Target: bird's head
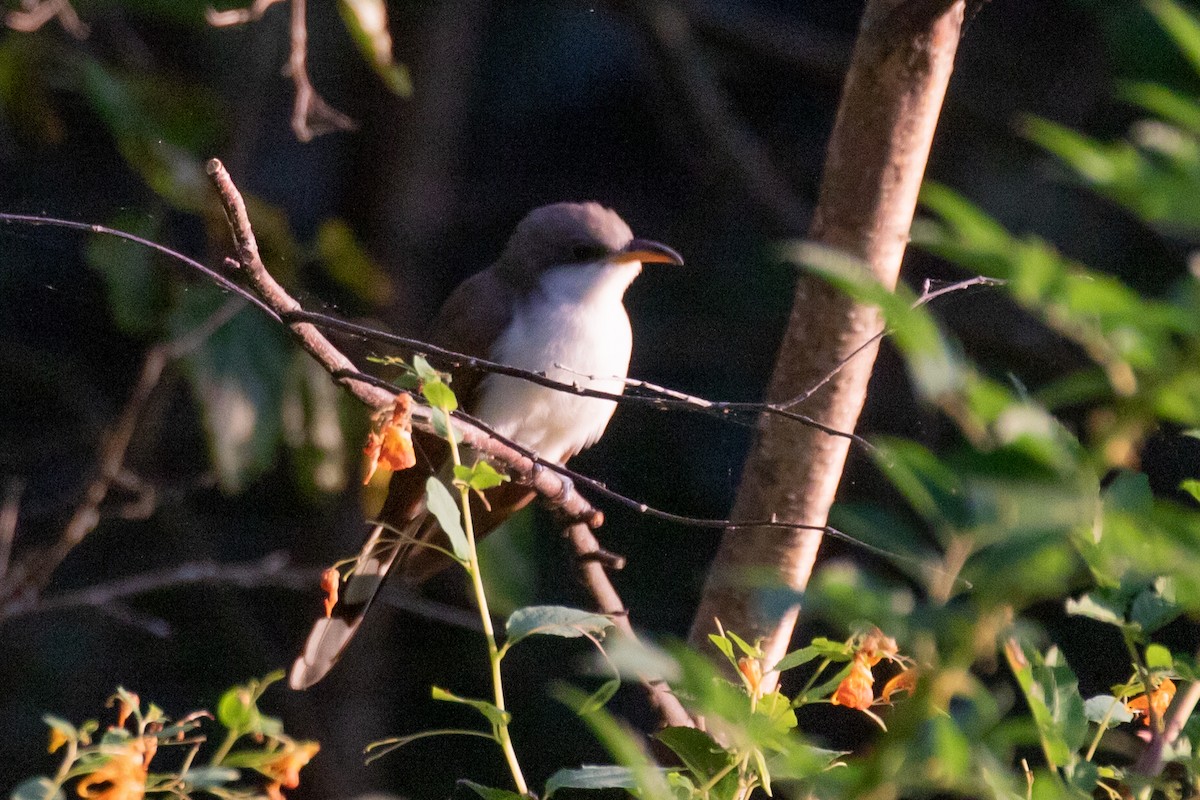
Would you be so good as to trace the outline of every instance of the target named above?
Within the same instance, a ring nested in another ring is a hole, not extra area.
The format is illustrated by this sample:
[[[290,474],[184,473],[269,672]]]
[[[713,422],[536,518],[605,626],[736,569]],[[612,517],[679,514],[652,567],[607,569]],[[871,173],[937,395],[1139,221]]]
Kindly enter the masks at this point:
[[[602,282],[616,282],[622,293],[645,263],[683,264],[682,256],[663,244],[634,237],[630,228],[615,212],[594,202],[560,203],[540,207],[532,211],[518,224],[501,257],[499,266],[509,280],[522,288],[531,289],[548,273],[562,274],[576,272]]]

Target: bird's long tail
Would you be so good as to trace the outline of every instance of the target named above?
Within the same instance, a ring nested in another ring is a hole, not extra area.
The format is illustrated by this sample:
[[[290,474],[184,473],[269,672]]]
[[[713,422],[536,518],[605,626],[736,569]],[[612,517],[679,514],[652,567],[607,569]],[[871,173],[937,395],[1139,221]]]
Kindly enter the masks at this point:
[[[321,680],[337,662],[355,634],[388,575],[413,549],[413,542],[429,534],[424,529],[437,523],[424,511],[410,521],[403,529],[393,530],[383,525],[375,525],[341,588],[340,597],[327,616],[319,618],[311,629],[301,653],[293,663],[289,676],[289,685],[294,689],[304,689]]]

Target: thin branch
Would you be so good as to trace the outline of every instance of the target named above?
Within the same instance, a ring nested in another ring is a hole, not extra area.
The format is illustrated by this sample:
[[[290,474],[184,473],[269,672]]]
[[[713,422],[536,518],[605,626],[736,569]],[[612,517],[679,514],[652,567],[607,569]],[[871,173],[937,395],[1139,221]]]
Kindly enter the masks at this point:
[[[36,31],[53,19],[57,19],[65,31],[76,39],[85,39],[89,33],[89,28],[80,18],[69,0],[23,0],[20,10],[9,11],[5,16],[5,22],[8,27],[16,31],[28,33]]]
[[[20,502],[25,486],[24,480],[17,477],[12,477],[6,482],[3,504],[0,508],[0,582],[2,582],[8,571],[16,531],[19,518]]]
[[[389,333],[320,313],[300,310],[282,314],[285,321],[304,320],[320,327],[352,334],[374,342],[400,346],[454,367],[463,367],[517,378],[564,393],[609,400],[620,404],[647,405],[660,410],[682,410],[706,414],[713,417],[749,425],[763,412],[810,426],[830,435],[847,438],[868,449],[874,449],[870,443],[858,436],[823,425],[802,414],[792,411],[781,404],[709,400],[637,381],[625,381],[630,385],[638,385],[658,392],[650,395],[614,393],[554,379],[541,372],[527,370],[446,349],[418,340]],[[568,366],[556,364],[557,367],[593,380],[597,376],[579,373]]]
[[[47,586],[53,573],[66,558],[99,523],[101,505],[124,470],[125,456],[141,418],[143,410],[169,362],[197,347],[204,341],[192,332],[172,341],[154,346],[146,353],[138,379],[114,426],[104,437],[93,474],[84,491],[83,499],[70,518],[57,539],[45,549],[32,550],[18,561],[0,583],[0,603],[35,599]],[[244,304],[235,298],[229,301],[199,328],[206,336],[230,318],[234,312]]]
[[[1132,769],[1139,774],[1149,777],[1155,777],[1162,771],[1164,754],[1176,743],[1192,713],[1200,701],[1200,681],[1192,681],[1187,686],[1186,690],[1175,695],[1165,715],[1161,732],[1152,724],[1150,742],[1140,755]],[[1153,712],[1153,707],[1149,706],[1148,713]]]
[[[575,553],[581,579],[588,588],[601,612],[610,616],[615,627],[625,636],[634,641],[638,638],[634,631],[624,604],[608,576],[605,566],[596,556],[603,551],[592,531],[586,525],[574,524],[566,528],[564,535],[570,542]],[[643,679],[642,681],[650,702],[666,725],[675,726],[695,727],[695,722],[665,682]]]

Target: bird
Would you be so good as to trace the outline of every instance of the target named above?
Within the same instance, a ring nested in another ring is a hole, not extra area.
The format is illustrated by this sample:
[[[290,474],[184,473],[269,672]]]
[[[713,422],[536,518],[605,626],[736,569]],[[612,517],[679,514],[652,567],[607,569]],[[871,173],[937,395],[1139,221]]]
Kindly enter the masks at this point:
[[[632,349],[632,330],[623,301],[625,292],[647,263],[683,265],[682,256],[664,244],[636,237],[617,213],[595,202],[561,203],[537,207],[519,222],[496,262],[458,285],[432,321],[425,340],[441,348],[546,375],[562,382],[620,395],[624,388]],[[317,620],[289,674],[289,686],[299,690],[313,685],[332,669],[358,630],[374,598],[390,573],[401,575],[409,585],[418,585],[452,563],[433,548],[412,545],[444,537],[425,504],[425,486],[429,475],[449,476],[449,447],[443,439],[415,431],[418,466],[393,472],[386,499],[331,612]],[[462,408],[498,432],[547,461],[560,464],[600,440],[617,405],[615,400],[583,396],[536,384],[517,377],[477,371],[460,371],[451,382]],[[482,536],[529,503],[535,494],[529,486],[509,481],[487,491],[487,503],[471,504],[476,533]]]

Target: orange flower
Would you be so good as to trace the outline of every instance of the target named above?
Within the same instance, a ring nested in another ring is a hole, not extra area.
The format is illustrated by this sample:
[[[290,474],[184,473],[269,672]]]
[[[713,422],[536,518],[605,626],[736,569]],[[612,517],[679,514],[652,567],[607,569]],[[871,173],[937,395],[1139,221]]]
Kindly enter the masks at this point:
[[[77,795],[85,800],[142,800],[145,792],[148,765],[157,747],[157,741],[150,737],[142,737],[126,742],[98,769],[82,778],[76,786]]]
[[[49,732],[49,741],[48,752],[53,753],[69,742],[70,738],[60,730],[52,727]]]
[[[326,619],[331,617],[333,609],[336,605],[338,601],[340,578],[340,574],[336,568],[330,567],[323,571],[320,582],[320,589],[327,594],[324,600],[324,611]]]
[[[370,431],[364,452],[367,457],[367,473],[363,484],[369,483],[379,465],[394,471],[406,469],[416,465],[416,457],[412,439],[411,398],[408,394],[399,394],[396,399],[391,417],[379,429]]]
[[[299,772],[319,750],[319,744],[315,742],[297,742],[286,740],[283,747],[272,760],[257,768],[272,781],[267,788],[267,795],[274,800],[283,800],[282,788],[295,788],[299,786]]]
[[[873,684],[874,680],[871,670],[868,656],[861,651],[854,656],[849,674],[838,686],[831,700],[832,704],[865,711],[870,707],[873,701]]]
[[[738,669],[747,682],[748,687],[751,695],[757,696],[763,677],[762,662],[758,659],[747,657],[738,658]]]
[[[898,655],[898,646],[894,638],[885,636],[880,629],[874,628],[865,634],[858,652],[866,657],[869,666],[876,666],[881,659],[896,660]]]
[[[893,693],[900,691],[911,693],[915,690],[917,682],[917,670],[913,669],[905,669],[888,680],[885,684],[880,698],[883,703],[889,703]]]
[[[1170,679],[1164,678],[1149,696],[1145,694],[1138,695],[1125,703],[1128,710],[1135,714],[1144,714],[1143,723],[1148,726],[1150,722],[1149,709],[1153,709],[1157,717],[1161,719],[1169,707],[1176,692],[1176,686]]]

